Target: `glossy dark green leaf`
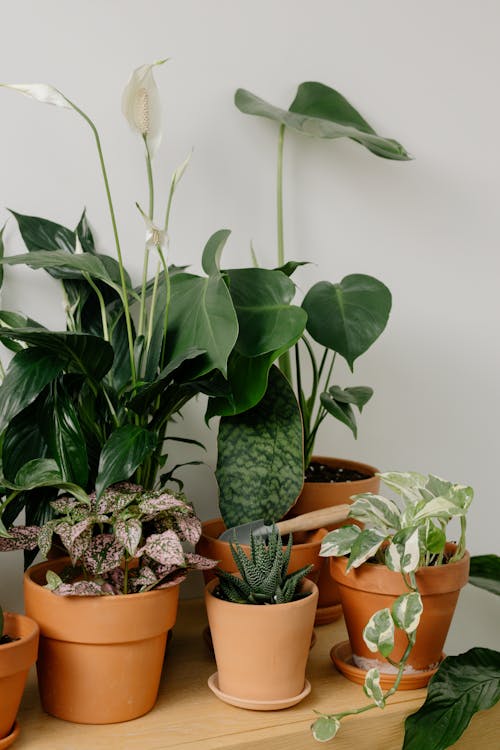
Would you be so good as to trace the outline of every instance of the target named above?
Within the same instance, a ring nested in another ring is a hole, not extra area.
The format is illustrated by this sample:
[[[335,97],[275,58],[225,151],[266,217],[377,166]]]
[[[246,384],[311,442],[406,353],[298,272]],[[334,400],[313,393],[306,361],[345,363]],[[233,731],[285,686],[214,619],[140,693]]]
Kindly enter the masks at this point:
[[[301,308],[291,304],[295,291],[295,285],[282,271],[254,268],[227,270],[230,294],[238,317],[239,331],[236,347],[238,353],[246,357],[255,357],[292,346],[302,335],[307,319],[306,313]]]
[[[156,434],[147,429],[133,425],[125,425],[115,430],[104,445],[100,457],[99,470],[96,482],[96,490],[97,498],[109,486],[117,482],[130,479],[138,467],[156,449],[158,440]]]
[[[66,367],[70,368],[74,371],[83,373],[93,380],[100,381],[109,370],[113,361],[113,350],[109,343],[98,337],[89,334],[77,333],[54,332],[43,329],[27,328],[8,331],[0,329],[0,340],[11,339],[25,342],[36,348],[42,353],[51,354],[53,360],[59,362],[63,361]]]
[[[95,253],[95,244],[93,234],[87,219],[86,209],[85,208],[76,229],[76,233],[80,241],[83,251],[90,253]]]
[[[478,556],[472,556],[470,560],[470,564],[469,583],[498,595],[500,595],[500,557],[493,554]]]
[[[25,463],[34,459],[47,457],[47,445],[40,428],[39,415],[39,406],[36,400],[17,414],[9,423],[5,432],[2,449],[2,461],[3,473],[8,480],[13,482],[19,470]]]
[[[449,656],[442,663],[429,684],[427,697],[424,704],[417,712],[406,719],[403,750],[444,750],[454,744],[463,734],[475,713],[493,707],[500,699],[500,652],[489,649],[477,647],[457,656]]]
[[[4,258],[5,249],[4,245],[3,236],[6,224],[4,224],[2,228],[0,230],[0,259]],[[4,270],[3,265],[0,265],[0,288],[2,287],[4,279]]]
[[[29,348],[18,352],[11,361],[5,377],[0,387],[0,433],[4,430],[10,420],[36,399],[45,386],[57,377],[64,367],[64,360],[55,353],[48,352],[41,348]],[[1,330],[0,337],[5,333]]]
[[[220,272],[220,261],[223,249],[231,232],[228,230],[219,230],[210,237],[204,249],[202,256],[202,268],[208,276],[217,276]]]
[[[39,217],[25,215],[11,211],[18,224],[21,235],[26,246],[30,252],[47,251],[55,251],[59,250],[68,253],[74,253],[76,240],[76,236],[74,232],[59,224]]]
[[[352,370],[354,361],[369,348],[385,329],[391,309],[391,293],[383,283],[372,277],[358,274],[345,277],[340,283],[334,284],[324,281],[316,283],[307,293],[302,304],[308,315],[307,330],[318,343],[336,352],[345,358]]]
[[[178,357],[171,359],[167,365],[152,383],[146,385],[139,388],[136,394],[127,405],[138,414],[145,412],[149,407],[165,389],[177,371],[186,361],[197,359],[206,353],[202,350],[193,347],[185,350],[178,355]]]
[[[266,522],[279,521],[294,503],[301,490],[303,482],[302,426],[299,408],[291,386],[279,370],[274,366],[269,373],[269,382],[265,396],[256,407],[236,417],[223,417],[220,422],[218,442],[218,461],[216,475],[220,490],[219,504],[221,513],[227,527],[263,518]]]
[[[57,461],[63,480],[75,483],[83,487],[87,486],[88,474],[88,460],[85,440],[74,405],[61,383],[55,381],[50,388],[50,393],[41,410],[41,421],[43,433],[49,447],[50,455]]]
[[[350,428],[355,438],[357,438],[357,428],[355,415],[350,403],[339,401],[328,392],[320,393],[320,400],[322,405],[326,410],[330,414]]]
[[[380,137],[347,101],[342,95],[324,84],[313,82],[307,82],[300,85],[294,100],[288,111],[274,106],[246,90],[238,89],[235,96],[235,103],[238,109],[244,113],[267,118],[305,135],[328,139],[347,137],[361,144],[376,155],[395,160],[407,160],[411,158],[402,145],[393,139]]]
[[[328,392],[337,402],[356,405],[360,412],[373,395],[373,389],[365,386],[360,386],[348,387],[344,389],[338,386],[331,386],[328,390]]]
[[[310,264],[309,262],[303,261],[288,261],[283,265],[275,269],[276,270],[280,271],[289,277],[292,276],[295,271],[299,267]]]
[[[4,477],[2,481],[10,489],[21,491],[33,490],[42,487],[52,487],[65,490],[83,502],[89,502],[88,496],[82,488],[75,484],[64,480],[61,475],[58,465],[53,459],[40,458],[29,461],[19,470],[13,483],[7,482]]]
[[[166,286],[163,273],[159,279],[157,291],[156,302],[153,314],[152,331],[151,339],[148,350],[145,366],[144,378],[149,381],[153,380],[157,372],[160,365],[161,352],[164,339],[165,310],[166,302]]]

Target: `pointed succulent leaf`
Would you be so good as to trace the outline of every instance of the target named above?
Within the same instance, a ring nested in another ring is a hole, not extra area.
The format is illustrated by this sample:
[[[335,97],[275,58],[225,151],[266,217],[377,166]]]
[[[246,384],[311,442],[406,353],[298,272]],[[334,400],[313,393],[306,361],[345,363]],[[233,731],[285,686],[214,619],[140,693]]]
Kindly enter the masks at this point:
[[[419,624],[421,615],[423,611],[423,605],[419,592],[412,592],[398,597],[394,603],[391,610],[393,619],[397,627],[403,630],[408,634],[413,633],[417,628]]]
[[[371,668],[366,674],[363,688],[366,695],[373,700],[373,701],[379,708],[383,709],[385,706],[385,698],[380,683],[380,671],[376,668]]]
[[[346,525],[332,531],[325,536],[322,541],[320,553],[320,557],[341,556],[349,554],[354,543],[361,531],[360,527],[353,525]]]
[[[388,568],[393,571],[406,573],[414,571],[418,568],[420,559],[419,528],[411,528],[402,530],[395,535],[386,550],[385,561]]]
[[[352,568],[356,568],[375,555],[387,537],[387,533],[374,529],[365,529],[359,533],[352,545],[349,560],[346,569],[346,573]]]
[[[149,557],[163,565],[169,565],[184,566],[184,554],[181,543],[176,533],[171,530],[167,530],[159,534],[153,534],[148,537],[144,546],[140,549],[139,553],[142,554],[146,553]]]
[[[326,742],[334,738],[340,728],[340,722],[336,717],[326,716],[321,716],[312,724],[311,728],[314,739],[320,742]]]
[[[362,493],[353,496],[353,501],[349,513],[349,518],[354,518],[364,523],[372,524],[383,529],[399,529],[401,522],[401,513],[395,502],[388,498],[378,495],[370,493]]]
[[[389,656],[394,647],[394,623],[390,611],[387,607],[374,613],[363,630],[363,638],[369,650],[374,653],[378,651],[385,657]]]

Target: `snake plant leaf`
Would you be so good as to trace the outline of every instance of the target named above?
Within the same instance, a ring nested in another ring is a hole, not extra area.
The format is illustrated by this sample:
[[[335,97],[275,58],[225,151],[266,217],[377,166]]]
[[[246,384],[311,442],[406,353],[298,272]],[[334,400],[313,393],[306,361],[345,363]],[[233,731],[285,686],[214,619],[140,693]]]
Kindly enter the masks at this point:
[[[383,709],[385,706],[385,698],[380,683],[380,671],[376,668],[371,668],[366,674],[363,689],[366,695],[373,700],[373,701],[379,708]]]
[[[482,588],[495,594],[500,595],[500,557],[493,554],[478,556],[472,556],[470,560],[470,572],[469,583],[475,586]]]
[[[318,282],[307,293],[302,304],[308,316],[307,329],[311,336],[320,344],[336,352],[345,358],[352,371],[354,361],[370,347],[385,329],[391,309],[391,293],[383,283],[372,277],[361,274],[354,274],[345,277],[340,283],[334,284],[326,281]]]
[[[374,653],[379,652],[385,657],[389,656],[394,647],[394,636],[395,628],[391,613],[387,607],[374,613],[363,630],[363,640],[370,651]]]
[[[393,619],[397,627],[403,630],[408,634],[413,633],[417,628],[419,624],[421,615],[423,611],[423,605],[419,592],[412,592],[400,596],[396,599],[392,607],[391,611]]]
[[[57,381],[51,384],[50,393],[41,410],[41,425],[51,455],[57,462],[63,479],[85,487],[88,480],[88,461],[86,443],[79,421],[77,413],[72,402],[62,384]]]
[[[96,499],[98,500],[106,488],[113,484],[130,478],[138,467],[157,447],[158,438],[156,434],[147,429],[134,425],[124,425],[113,432],[102,448],[96,482]]]
[[[92,231],[87,218],[86,209],[84,209],[75,231],[77,236],[78,237],[82,248],[85,252],[93,254],[95,253],[95,243]]]
[[[219,426],[217,477],[220,490],[219,507],[227,528],[261,518],[270,523],[280,520],[294,503],[303,485],[302,426],[299,408],[291,386],[276,366],[270,369],[267,393],[256,407],[237,416],[222,418]]]
[[[373,153],[382,157],[395,160],[407,160],[411,158],[402,145],[393,139],[380,137],[339,92],[323,84],[315,82],[305,82],[299,86],[297,94],[288,111],[272,105],[248,91],[243,89],[238,89],[235,95],[235,104],[241,112],[267,118],[305,135],[326,139],[349,138],[364,146]]]
[[[340,728],[340,722],[336,717],[326,716],[320,716],[311,726],[311,728],[314,739],[320,742],[326,742],[334,738]]]
[[[461,737],[476,712],[493,707],[500,699],[500,652],[488,648],[475,647],[460,655],[446,657],[429,684],[427,698],[421,708],[406,719],[403,750],[444,750],[453,745]]]
[[[12,359],[4,379],[0,387],[0,433],[4,430],[9,421],[34,401],[42,390],[62,372],[65,364],[64,360],[54,352],[49,352],[41,348],[35,347],[21,350]],[[0,333],[0,341],[5,333],[2,329]]]
[[[38,417],[40,405],[39,400],[35,400],[11,419],[5,431],[2,448],[2,467],[5,477],[10,481],[14,481],[18,471],[25,463],[34,459],[47,457],[47,444],[40,428]],[[43,401],[44,394],[40,397]]]

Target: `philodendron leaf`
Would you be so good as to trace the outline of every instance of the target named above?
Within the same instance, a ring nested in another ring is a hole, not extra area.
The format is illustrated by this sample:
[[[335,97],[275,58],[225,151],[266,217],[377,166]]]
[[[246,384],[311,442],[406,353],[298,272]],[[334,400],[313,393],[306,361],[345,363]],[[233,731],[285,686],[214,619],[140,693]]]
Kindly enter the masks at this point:
[[[500,595],[500,557],[491,553],[490,555],[474,556],[470,558],[470,572],[469,583],[498,595]]]
[[[334,530],[330,532],[323,538],[320,552],[320,556],[324,557],[335,556],[341,556],[349,554],[354,543],[361,531],[360,527],[353,525],[346,525]]]
[[[352,568],[356,568],[365,562],[370,558],[373,557],[387,537],[387,533],[376,529],[365,529],[356,538],[352,545],[351,552],[346,569],[346,573]]]
[[[388,498],[370,493],[362,493],[354,496],[354,501],[351,506],[349,512],[349,517],[354,518],[364,523],[376,526],[385,530],[394,529],[399,529],[401,522],[401,515],[398,507],[395,502]]]
[[[350,428],[355,438],[357,438],[357,426],[354,412],[349,403],[339,402],[328,392],[324,392],[320,394],[320,402],[327,412]]]
[[[393,619],[397,627],[403,630],[408,634],[413,633],[417,628],[419,624],[421,615],[423,611],[423,605],[419,592],[411,592],[413,593],[403,594],[396,599],[391,610]]]
[[[265,396],[256,407],[236,417],[221,418],[218,441],[218,461],[216,475],[220,490],[219,504],[222,517],[228,528],[254,520],[263,519],[267,522],[279,521],[295,501],[303,485],[302,426],[299,408],[290,384],[274,365],[270,370],[268,387]]]
[[[326,742],[334,738],[340,727],[340,721],[334,717],[326,716],[321,716],[312,724],[311,728],[314,739],[320,742]]]
[[[360,412],[373,395],[373,389],[366,386],[356,386],[343,389],[338,386],[333,386],[328,389],[329,394],[338,402],[356,405]]]
[[[97,500],[107,487],[117,482],[130,479],[135,471],[150,454],[156,449],[158,440],[156,434],[144,428],[133,425],[124,425],[113,432],[104,445],[101,452],[96,483],[96,494]]]
[[[363,638],[369,650],[374,653],[378,651],[385,657],[389,656],[394,647],[394,623],[390,611],[387,607],[374,613],[363,630]]]
[[[493,707],[500,699],[500,653],[494,650],[476,647],[460,655],[446,657],[429,684],[426,701],[418,711],[406,719],[403,750],[444,750],[454,744],[462,735],[476,712]]]
[[[397,141],[379,136],[341,94],[326,85],[315,82],[305,82],[300,85],[289,111],[281,109],[270,104],[245,89],[238,89],[235,95],[235,105],[244,113],[268,118],[308,136],[330,139],[348,137],[363,145],[373,153],[386,158],[398,160],[407,160],[411,158],[402,146]]]
[[[365,693],[379,708],[383,709],[385,706],[385,698],[380,683],[380,673],[378,669],[372,668],[366,673],[365,680],[363,687]]]
[[[414,571],[418,568],[420,559],[419,532],[419,528],[411,528],[402,530],[395,535],[387,548],[385,556],[385,562],[388,568],[393,571],[408,573]]]
[[[391,309],[391,293],[383,283],[372,277],[360,274],[353,274],[345,277],[340,283],[334,284],[326,281],[318,282],[307,293],[302,304],[308,316],[307,329],[311,336],[320,344],[336,352],[345,358],[352,370],[355,360],[369,348],[385,329]]]
[[[202,256],[202,268],[209,277],[220,273],[220,261],[222,252],[231,232],[224,229],[216,232],[211,236],[205,246]]]

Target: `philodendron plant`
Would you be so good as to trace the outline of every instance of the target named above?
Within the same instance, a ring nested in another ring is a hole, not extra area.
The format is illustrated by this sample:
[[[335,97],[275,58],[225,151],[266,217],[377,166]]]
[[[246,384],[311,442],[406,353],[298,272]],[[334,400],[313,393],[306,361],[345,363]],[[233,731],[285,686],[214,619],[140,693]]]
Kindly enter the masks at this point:
[[[384,692],[380,685],[380,671],[376,666],[366,672],[364,691],[372,702],[362,707],[335,714],[321,714],[312,726],[313,737],[322,742],[335,737],[345,716],[359,714],[376,707],[384,708],[389,697],[397,691],[417,636],[417,631],[423,607],[415,573],[422,566],[440,566],[460,560],[465,554],[466,515],[473,498],[473,491],[471,487],[451,483],[432,475],[426,476],[413,472],[400,473],[390,472],[379,475],[385,484],[399,495],[400,505],[390,498],[370,493],[354,495],[349,517],[364,524],[364,528],[354,525],[346,525],[327,534],[322,543],[321,556],[348,556],[346,573],[370,561],[384,565],[392,571],[400,573],[408,591],[396,599],[391,609],[385,608],[374,613],[364,628],[363,639],[368,649],[374,653],[379,652],[397,671],[393,686]],[[460,538],[452,555],[446,551],[446,526],[454,518],[460,519]],[[407,646],[398,662],[391,659],[396,628],[405,633]]]
[[[184,580],[189,569],[210,569],[218,563],[193,553],[183,551],[182,542],[197,543],[201,533],[201,525],[191,506],[181,494],[172,494],[162,491],[149,491],[130,483],[119,483],[107,489],[99,498],[93,492],[86,501],[68,496],[61,497],[50,503],[56,517],[40,526],[16,526],[11,528],[9,537],[0,538],[0,551],[39,549],[46,556],[54,543],[69,555],[71,565],[59,575],[52,570],[47,573],[47,588],[61,596],[91,596],[133,594],[177,585]]]
[[[66,330],[53,331],[19,312],[0,310],[0,341],[14,352],[6,373],[1,365],[0,406],[1,463],[0,490],[0,536],[25,508],[27,525],[41,525],[50,517],[59,489],[73,493],[97,491],[97,502],[108,485],[125,480],[135,481],[146,489],[161,488],[174,479],[175,467],[167,464],[170,440],[200,445],[195,439],[181,437],[171,430],[172,423],[187,402],[201,392],[214,399],[228,396],[234,414],[258,404],[266,392],[269,370],[274,360],[296,342],[305,328],[306,313],[291,303],[296,288],[284,271],[253,268],[222,270],[221,255],[230,231],[218,230],[208,241],[202,255],[203,274],[196,275],[172,264],[169,242],[169,223],[173,197],[187,166],[188,159],[173,173],[162,222],[158,222],[153,163],[161,136],[160,104],[152,71],[161,61],[134,70],[123,96],[124,114],[143,144],[149,189],[147,211],[139,207],[138,218],[146,227],[142,280],[136,286],[127,271],[99,134],[91,118],[59,90],[44,84],[6,86],[41,102],[72,111],[88,125],[95,140],[115,245],[116,258],[101,252],[84,211],[75,229],[46,219],[12,212],[28,252],[4,257],[5,226],[0,232],[0,284],[5,264],[43,269],[60,283],[66,314]],[[292,390],[285,381],[280,390],[283,405],[297,409]],[[299,487],[302,472],[293,455],[285,469]],[[242,359],[246,364],[243,370],[233,365]]]
[[[306,332],[295,345],[295,388],[303,426],[303,463],[307,473],[319,427],[329,414],[342,422],[357,436],[355,408],[361,412],[373,393],[370,387],[357,385],[344,387],[332,381],[335,360],[342,356],[353,371],[355,361],[370,348],[386,327],[391,308],[391,293],[380,280],[364,274],[352,274],[337,282],[328,280],[317,282],[305,295],[301,308],[307,315]],[[337,91],[320,83],[307,82],[300,85],[294,100],[288,110],[275,107],[246,90],[238,89],[235,98],[236,107],[244,113],[269,119],[279,125],[277,176],[277,266],[290,276],[302,262],[285,261],[283,210],[283,150],[286,128],[303,135],[325,139],[349,138],[379,157],[392,160],[405,161],[411,158],[403,146],[395,140],[379,136],[357,110]],[[231,517],[231,524],[241,523],[263,516],[255,515],[254,499],[259,497],[261,468],[258,459],[259,453],[266,448],[266,433],[262,434],[261,445],[252,437],[253,449],[246,460],[234,465],[233,446],[238,441],[243,445],[250,442],[246,434],[254,428],[247,415],[236,417],[229,396],[212,401],[208,412],[222,415],[219,437],[219,457],[217,473],[221,486],[221,510],[223,518],[234,498],[227,496],[227,487],[239,499],[235,513]],[[292,370],[287,352],[280,358],[280,367],[288,381],[292,382]],[[311,369],[311,389],[306,392],[306,379],[303,372],[303,353],[307,356]],[[248,367],[244,359],[230,355],[229,362],[233,372]],[[275,514],[267,517],[268,522],[281,518],[276,507]],[[281,482],[284,474],[278,474],[276,481]],[[225,480],[229,472],[231,476],[231,484]],[[318,357],[317,345],[322,348]]]

